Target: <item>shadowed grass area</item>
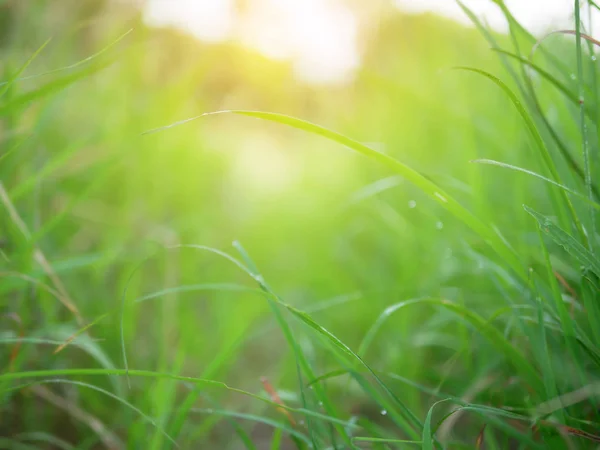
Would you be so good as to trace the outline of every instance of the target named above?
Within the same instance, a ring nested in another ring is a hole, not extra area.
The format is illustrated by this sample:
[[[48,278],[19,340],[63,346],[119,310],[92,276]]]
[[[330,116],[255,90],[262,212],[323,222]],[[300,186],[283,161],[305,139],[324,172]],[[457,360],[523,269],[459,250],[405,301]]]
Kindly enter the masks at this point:
[[[390,8],[362,42],[362,64],[351,82],[331,86],[309,85],[295,78],[291,62],[270,60],[236,42],[200,43],[178,31],[146,27],[137,8],[116,2],[0,2],[7,26],[0,30],[0,218],[0,349],[2,353],[0,446],[4,448],[110,449],[141,448],[306,449],[413,448],[436,449],[593,449],[600,443],[598,397],[600,366],[600,264],[597,228],[599,131],[596,42],[589,30],[594,4],[573,2],[573,29],[537,37],[520,25],[503,2],[495,1],[511,26],[507,36],[492,31],[460,1],[476,29],[466,28],[432,15],[408,16]]]

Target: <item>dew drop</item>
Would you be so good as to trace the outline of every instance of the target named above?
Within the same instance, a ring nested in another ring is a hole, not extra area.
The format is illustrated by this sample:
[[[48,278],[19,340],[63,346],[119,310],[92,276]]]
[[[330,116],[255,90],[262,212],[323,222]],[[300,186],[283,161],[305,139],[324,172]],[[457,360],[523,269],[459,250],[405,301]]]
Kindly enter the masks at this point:
[[[592,55],[591,58],[592,61],[596,61],[597,59],[598,58],[594,55]]]
[[[416,206],[416,201],[412,200],[411,199],[408,203],[409,208],[414,209]]]
[[[446,203],[447,203],[447,199],[442,195],[438,192],[435,192],[434,194],[437,198]]]
[[[387,415],[387,411],[385,409],[381,411],[381,415],[385,415],[383,416]]]
[[[570,77],[572,80],[576,80],[576,75],[573,73],[571,73]]]
[[[436,228],[439,230],[443,229],[444,225],[443,222],[439,221],[436,224]]]
[[[321,401],[318,402],[319,406],[323,406],[323,402]]]

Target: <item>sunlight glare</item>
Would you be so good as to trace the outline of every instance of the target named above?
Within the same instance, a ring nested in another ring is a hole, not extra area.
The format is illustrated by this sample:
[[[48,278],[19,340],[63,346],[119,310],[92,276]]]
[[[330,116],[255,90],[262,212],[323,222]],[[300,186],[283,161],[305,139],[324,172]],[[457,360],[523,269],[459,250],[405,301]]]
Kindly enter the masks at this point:
[[[161,27],[170,26],[178,28],[191,34],[202,41],[217,42],[226,39],[232,31],[234,14],[233,0],[149,0],[145,6],[144,17],[145,22],[152,26]]]
[[[549,26],[564,26],[571,23],[570,17],[573,7],[573,2],[569,0],[505,0],[504,3],[519,22],[534,33],[546,31]],[[454,0],[394,0],[395,5],[402,11],[410,13],[416,13],[431,12],[448,17],[466,25],[472,25],[471,21]],[[499,7],[490,0],[465,0],[464,4],[478,16],[484,19],[493,29],[503,32],[508,32],[508,26]]]

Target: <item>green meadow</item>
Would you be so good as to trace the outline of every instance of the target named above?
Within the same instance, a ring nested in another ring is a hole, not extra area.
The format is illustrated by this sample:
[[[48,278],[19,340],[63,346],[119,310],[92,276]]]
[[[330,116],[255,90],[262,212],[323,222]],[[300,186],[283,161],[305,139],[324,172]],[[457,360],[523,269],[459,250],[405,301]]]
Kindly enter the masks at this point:
[[[473,24],[470,28],[432,14],[406,15],[390,7],[363,33],[361,64],[352,81],[327,86],[299,81],[289,60],[273,60],[236,42],[204,43],[180,31],[145,26],[140,11],[125,2],[98,1],[0,0],[0,449],[233,449],[264,450],[421,449],[596,449],[600,444],[600,216],[600,132],[598,45],[588,28],[596,3],[573,1],[572,28],[548,35],[535,35],[520,25],[501,0],[494,0],[510,25],[510,34],[497,33],[463,5]]]

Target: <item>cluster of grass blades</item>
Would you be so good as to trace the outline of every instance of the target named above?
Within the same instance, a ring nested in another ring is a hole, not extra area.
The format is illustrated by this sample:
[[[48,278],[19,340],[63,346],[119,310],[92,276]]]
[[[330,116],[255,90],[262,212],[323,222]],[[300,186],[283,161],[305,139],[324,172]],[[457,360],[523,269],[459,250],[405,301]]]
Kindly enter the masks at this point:
[[[532,176],[548,190],[540,205],[514,205],[514,212],[531,216],[527,255],[518,253],[527,245],[513,245],[505,240],[488,218],[480,218],[441,185],[386,153],[380,152],[351,138],[310,122],[278,113],[238,110],[209,113],[146,132],[144,139],[153,139],[153,134],[197,119],[218,120],[217,115],[232,114],[274,122],[335,142],[381,164],[384,169],[409,181],[462,224],[488,247],[483,251],[471,251],[485,267],[484,277],[501,301],[482,312],[474,310],[468,297],[463,302],[432,296],[396,301],[383,311],[354,350],[307,312],[287,302],[266,279],[244,247],[236,241],[233,246],[238,256],[202,245],[175,245],[165,251],[192,250],[232,263],[245,277],[245,283],[203,283],[167,288],[127,301],[127,291],[138,269],[130,270],[120,305],[86,323],[37,243],[50,224],[31,234],[12,203],[36,184],[30,180],[6,190],[0,183],[0,200],[23,249],[40,267],[49,284],[29,275],[31,270],[0,272],[2,279],[17,278],[60,302],[72,315],[78,327],[54,331],[56,337],[24,335],[22,323],[33,319],[8,312],[1,317],[11,331],[0,335],[0,343],[10,348],[6,369],[0,376],[3,403],[8,404],[23,391],[62,411],[89,431],[90,439],[77,446],[43,431],[23,433],[0,440],[4,448],[130,448],[143,441],[145,448],[198,448],[223,421],[245,449],[266,448],[242,424],[251,423],[269,429],[269,449],[423,448],[429,450],[451,448],[595,448],[600,440],[597,400],[600,369],[600,264],[596,217],[600,205],[597,163],[600,146],[600,116],[593,40],[582,31],[581,13],[597,5],[574,3],[575,30],[566,34],[575,39],[576,84],[571,81],[569,66],[544,48],[548,40],[538,41],[519,24],[501,0],[496,0],[510,26],[512,48],[506,49],[465,5],[460,4],[500,57],[507,71],[499,76],[469,66],[447,76],[480,76],[507,95],[531,148],[537,168],[482,158],[475,160],[486,171],[492,166],[512,170],[515,177]],[[182,376],[183,357],[175,352],[175,362],[161,357],[158,372],[129,367],[126,318],[130,308],[177,293],[202,291],[248,293],[267,303],[274,321],[291,353],[298,390],[286,398],[265,378],[264,391],[236,388],[218,380],[218,375],[250,337],[243,335],[219,354],[198,376]],[[425,382],[408,379],[373,360],[369,351],[383,328],[410,309],[421,308],[462,334],[461,348],[450,358],[432,365],[437,374],[424,374]],[[79,62],[41,75],[61,75],[30,92],[19,93],[14,88],[25,69],[47,44],[42,45],[29,61],[0,84],[0,116],[10,122],[32,101],[42,99],[110,65],[112,58],[96,64],[125,34],[102,50]],[[101,368],[41,368],[27,360],[23,346],[53,346],[54,355],[63,355],[74,346],[86,353]],[[95,401],[128,411],[124,415],[135,427],[124,424],[118,434],[70,398],[52,393],[55,386],[68,387],[68,392],[93,391]],[[87,333],[102,321],[119,321],[122,367]],[[579,131],[574,140],[547,116],[543,103],[558,102]],[[153,411],[142,409],[130,398],[143,379],[152,379]],[[378,412],[376,418],[346,410],[348,392],[358,392]],[[482,363],[461,374],[462,385],[452,379],[452,368],[470,362],[472,352],[482,353]],[[259,412],[238,411],[226,404],[223,392],[247,399]],[[327,364],[318,364],[307,350],[307,340],[327,357]],[[404,390],[414,391],[422,402],[418,408],[406,401]],[[532,70],[548,88],[541,96],[532,78]],[[205,418],[190,432],[186,423],[196,417]],[[69,156],[69,148],[55,160],[56,165]],[[8,153],[18,151],[19,140],[8,146]],[[524,55],[534,48],[537,62]],[[137,436],[133,429],[153,430]],[[183,401],[175,394],[183,389]]]

